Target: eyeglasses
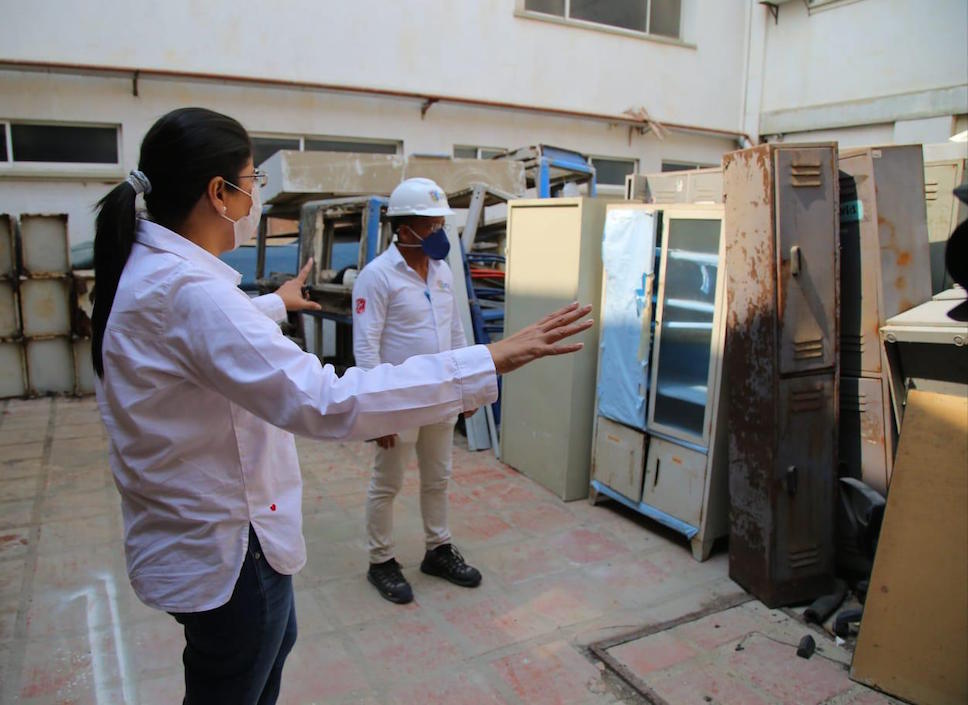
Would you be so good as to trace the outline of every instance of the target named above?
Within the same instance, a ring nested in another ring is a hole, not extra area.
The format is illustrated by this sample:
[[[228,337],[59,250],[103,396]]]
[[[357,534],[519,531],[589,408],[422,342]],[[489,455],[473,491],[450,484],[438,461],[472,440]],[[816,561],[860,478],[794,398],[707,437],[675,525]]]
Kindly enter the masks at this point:
[[[267,185],[268,177],[266,172],[259,170],[255,170],[253,174],[247,175],[240,175],[238,179],[254,179],[256,184],[261,188],[263,188]]]

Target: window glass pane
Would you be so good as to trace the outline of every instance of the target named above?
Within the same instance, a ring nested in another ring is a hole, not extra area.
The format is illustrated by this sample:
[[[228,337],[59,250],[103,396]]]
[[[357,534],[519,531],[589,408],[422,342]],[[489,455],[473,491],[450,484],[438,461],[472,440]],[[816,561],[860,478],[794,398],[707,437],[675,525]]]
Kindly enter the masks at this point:
[[[253,163],[257,166],[261,164],[278,151],[283,150],[300,150],[300,142],[299,138],[268,137],[252,137],[253,153]]]
[[[397,154],[397,143],[391,142],[359,142],[339,140],[315,139],[307,139],[305,141],[305,150],[310,151],[320,151],[389,154]]]
[[[720,221],[674,218],[669,221],[666,269],[662,273],[663,287],[655,399],[653,418],[655,422],[698,437],[702,436],[708,393],[707,384],[711,353],[711,346],[718,264]]]
[[[625,182],[625,177],[629,174],[634,173],[635,167],[635,160],[621,160],[592,158],[592,164],[596,170],[596,180],[599,185],[619,185],[624,186]]]
[[[506,150],[502,149],[490,148],[481,148],[480,153],[480,159],[490,159],[494,157],[505,153]]]
[[[525,0],[525,9],[531,11],[561,16],[564,16],[564,0]]]
[[[6,129],[6,123],[0,123],[0,162],[7,160],[7,156]]]
[[[646,0],[571,0],[570,14],[572,18],[646,32]]]
[[[681,0],[651,0],[649,24],[649,33],[675,38],[679,38]]]
[[[118,164],[117,127],[91,127],[52,125],[11,124],[13,161],[24,162],[46,162]]]
[[[454,145],[454,158],[467,158],[472,159],[477,158],[477,148],[472,146]]]
[[[689,163],[669,161],[663,161],[661,165],[661,172],[670,172],[687,170],[691,170],[700,167],[695,163]]]

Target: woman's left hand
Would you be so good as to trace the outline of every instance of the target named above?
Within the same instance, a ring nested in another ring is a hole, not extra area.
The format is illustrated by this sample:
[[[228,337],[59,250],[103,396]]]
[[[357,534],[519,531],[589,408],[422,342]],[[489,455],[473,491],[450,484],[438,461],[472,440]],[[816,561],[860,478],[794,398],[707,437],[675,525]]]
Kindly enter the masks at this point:
[[[304,291],[305,282],[315,259],[310,258],[295,278],[288,280],[274,292],[283,300],[287,311],[321,310],[321,305],[308,299],[308,292]]]

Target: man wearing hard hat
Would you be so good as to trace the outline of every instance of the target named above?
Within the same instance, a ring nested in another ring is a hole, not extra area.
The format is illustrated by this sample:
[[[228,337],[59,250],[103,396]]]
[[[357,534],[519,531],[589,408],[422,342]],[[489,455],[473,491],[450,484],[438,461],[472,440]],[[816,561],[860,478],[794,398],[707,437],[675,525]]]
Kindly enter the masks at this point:
[[[383,363],[399,364],[415,355],[441,352],[467,345],[453,293],[452,273],[444,261],[450,248],[444,227],[444,216],[452,214],[445,195],[436,183],[426,178],[413,178],[403,181],[390,196],[387,212],[396,241],[361,271],[353,287],[353,336],[356,365],[368,369]],[[367,493],[366,524],[370,564],[367,577],[384,598],[396,603],[409,603],[413,598],[412,590],[395,559],[392,532],[393,502],[402,485],[404,469],[416,449],[420,475],[420,501],[427,551],[419,569],[426,574],[438,576],[464,587],[475,587],[481,583],[481,572],[466,563],[453,544],[447,521],[447,486],[451,471],[454,420],[416,428],[376,439],[376,459]]]

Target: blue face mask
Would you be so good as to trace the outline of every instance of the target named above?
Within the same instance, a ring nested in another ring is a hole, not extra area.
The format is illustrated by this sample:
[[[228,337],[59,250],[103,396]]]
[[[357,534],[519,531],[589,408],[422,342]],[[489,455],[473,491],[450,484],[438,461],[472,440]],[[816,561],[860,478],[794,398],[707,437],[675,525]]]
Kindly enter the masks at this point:
[[[425,254],[432,259],[439,260],[443,260],[448,256],[450,249],[450,244],[446,232],[443,228],[439,228],[422,238],[408,226],[407,226],[411,233],[421,241],[420,245],[397,243],[398,246],[407,247],[421,247]]]

